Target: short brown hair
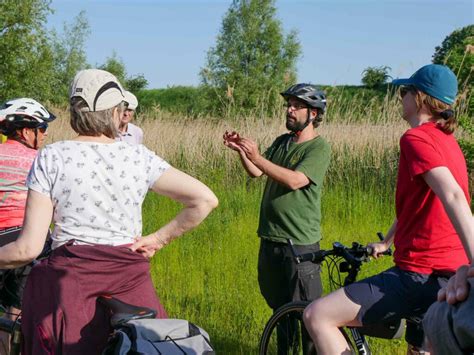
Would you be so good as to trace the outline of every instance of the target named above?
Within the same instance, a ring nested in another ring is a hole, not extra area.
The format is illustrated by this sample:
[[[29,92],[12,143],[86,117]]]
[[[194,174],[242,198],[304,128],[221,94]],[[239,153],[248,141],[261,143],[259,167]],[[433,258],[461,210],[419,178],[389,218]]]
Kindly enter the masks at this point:
[[[101,136],[102,134],[113,139],[118,135],[118,130],[113,121],[113,113],[116,108],[119,114],[123,113],[126,107],[124,102],[121,103],[114,107],[104,110],[95,112],[91,112],[86,102],[81,97],[72,97],[70,104],[70,122],[71,126],[76,133],[87,136]]]
[[[454,132],[454,131],[457,126],[457,117],[453,114],[446,119],[442,117],[441,113],[447,110],[451,110],[452,106],[441,101],[431,96],[426,94],[422,91],[416,90],[415,99],[418,111],[420,111],[423,105],[425,105],[433,117],[433,121],[437,123],[443,131],[450,134]]]

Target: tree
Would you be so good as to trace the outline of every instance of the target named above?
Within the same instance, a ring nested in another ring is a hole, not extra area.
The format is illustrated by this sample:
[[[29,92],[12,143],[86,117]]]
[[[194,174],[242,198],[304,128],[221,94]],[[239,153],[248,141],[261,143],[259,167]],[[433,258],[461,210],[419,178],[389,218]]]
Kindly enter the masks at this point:
[[[212,94],[211,98],[220,111],[231,109],[236,110],[250,110],[258,108],[266,112],[272,111],[279,100],[279,92],[295,82],[296,76],[296,61],[300,54],[300,45],[297,39],[296,32],[292,31],[287,35],[283,34],[281,22],[276,19],[276,9],[273,0],[234,0],[222,21],[222,26],[215,45],[208,51],[206,67],[200,70],[201,81],[205,88]]]
[[[0,4],[0,101],[16,97],[32,97],[40,101],[52,101],[60,104],[67,100],[69,85],[77,71],[87,66],[84,48],[85,40],[89,32],[89,26],[84,12],[80,13],[70,26],[64,24],[64,30],[61,36],[54,31],[47,31],[45,27],[47,16],[52,12],[49,0],[2,0]]]
[[[54,93],[51,83],[51,78],[54,72],[53,55],[47,33],[44,27],[47,16],[51,11],[49,0],[1,0],[0,5],[0,101],[15,97],[30,96],[42,100],[52,98]]]
[[[109,72],[116,76],[119,81],[122,85],[125,85],[126,77],[126,70],[125,65],[121,58],[118,57],[116,52],[114,51],[110,57],[108,57],[103,65],[99,66],[99,69],[101,69]]]
[[[125,84],[129,91],[134,92],[132,93],[137,93],[141,90],[145,89],[148,85],[148,81],[147,80],[142,73],[137,75],[132,77],[127,78],[126,80],[126,84]]]
[[[392,77],[388,74],[391,68],[387,66],[380,66],[378,67],[369,67],[365,69],[362,73],[362,78],[361,80],[364,85],[370,88],[375,88],[384,84]]]
[[[69,87],[76,73],[80,70],[84,69],[88,66],[86,54],[84,48],[86,39],[90,33],[90,29],[88,21],[86,17],[85,11],[81,11],[75,18],[70,25],[64,23],[62,36],[59,36],[54,30],[52,33],[52,44],[54,55],[55,77],[56,81],[55,85],[56,91],[61,95],[57,95],[54,101],[59,102],[64,102],[68,97]]]
[[[436,47],[432,58],[433,64],[444,64],[451,68],[456,75],[457,75],[460,86],[468,85],[472,86],[472,69],[474,66],[474,25],[470,25],[454,31],[444,39],[441,45]]]
[[[124,63],[121,58],[118,57],[114,50],[111,57],[108,57],[103,65],[99,66],[99,69],[105,70],[115,75],[124,88],[136,94],[139,91],[147,87],[148,83],[147,79],[145,78],[143,74],[139,74],[134,76],[128,76],[126,68]]]

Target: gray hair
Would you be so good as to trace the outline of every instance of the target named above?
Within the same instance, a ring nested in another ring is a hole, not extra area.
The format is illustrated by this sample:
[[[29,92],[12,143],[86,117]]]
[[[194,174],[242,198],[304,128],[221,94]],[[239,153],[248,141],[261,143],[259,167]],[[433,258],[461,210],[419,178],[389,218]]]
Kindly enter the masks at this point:
[[[119,132],[113,120],[113,113],[116,108],[120,116],[126,110],[126,104],[122,102],[116,106],[102,111],[91,112],[86,102],[81,97],[72,97],[70,103],[70,124],[74,131],[80,135],[91,136],[101,136],[102,134],[110,138],[115,139]]]

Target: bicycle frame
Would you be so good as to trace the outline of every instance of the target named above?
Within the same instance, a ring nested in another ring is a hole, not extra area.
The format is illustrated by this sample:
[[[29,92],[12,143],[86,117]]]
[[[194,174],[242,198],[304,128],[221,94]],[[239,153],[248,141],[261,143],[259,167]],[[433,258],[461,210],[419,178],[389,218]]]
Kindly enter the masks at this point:
[[[369,247],[365,247],[357,243],[353,243],[351,249],[337,242],[333,243],[333,248],[330,250],[321,250],[316,252],[298,255],[293,247],[291,240],[287,239],[296,263],[311,261],[311,262],[318,263],[326,262],[328,269],[331,289],[334,289],[346,286],[355,282],[363,262],[368,261],[373,250]],[[265,327],[260,343],[260,354],[266,354],[269,339],[280,319],[295,311],[302,315],[305,306],[300,302],[291,302],[279,308],[270,319]],[[364,355],[371,355],[371,350],[363,332],[364,328],[356,327],[344,327],[347,331],[341,330],[350,346],[354,350],[359,354]],[[336,269],[338,278],[333,278],[333,273]],[[342,282],[341,273],[347,273]],[[383,254],[391,255],[390,249]],[[379,238],[383,240],[383,235],[378,233]],[[399,329],[394,327],[389,329]],[[372,336],[370,332],[366,334]],[[393,324],[389,324],[391,328]]]
[[[357,328],[349,327],[346,328],[350,330],[352,338],[353,339],[359,355],[370,355],[371,353],[370,348],[366,340],[364,335],[361,334]]]
[[[368,343],[366,340],[364,335],[360,333],[359,329],[354,327],[346,327],[350,332],[355,345],[359,355],[370,355],[371,351]],[[355,282],[361,266],[362,262],[361,260],[360,262],[348,265],[348,273],[344,281],[344,287]]]

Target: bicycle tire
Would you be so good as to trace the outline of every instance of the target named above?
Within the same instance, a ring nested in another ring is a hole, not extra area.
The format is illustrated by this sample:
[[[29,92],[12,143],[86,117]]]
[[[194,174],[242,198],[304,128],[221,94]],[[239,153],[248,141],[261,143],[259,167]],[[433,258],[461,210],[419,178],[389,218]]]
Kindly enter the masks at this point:
[[[313,344],[310,349],[304,351],[302,342],[304,329],[304,324],[302,318],[304,310],[310,303],[310,301],[295,301],[284,305],[275,311],[266,324],[260,339],[259,348],[259,355],[265,355],[280,354],[284,353],[293,355],[302,354],[312,355],[317,353]],[[300,333],[295,336],[291,336],[298,342],[293,341],[291,345],[289,340],[284,344],[289,346],[289,347],[279,351],[278,350],[276,331],[278,324],[283,321],[287,321],[290,319],[296,319],[298,326],[292,330]],[[341,331],[345,338],[351,349],[352,353],[356,353],[348,335],[342,328]]]

